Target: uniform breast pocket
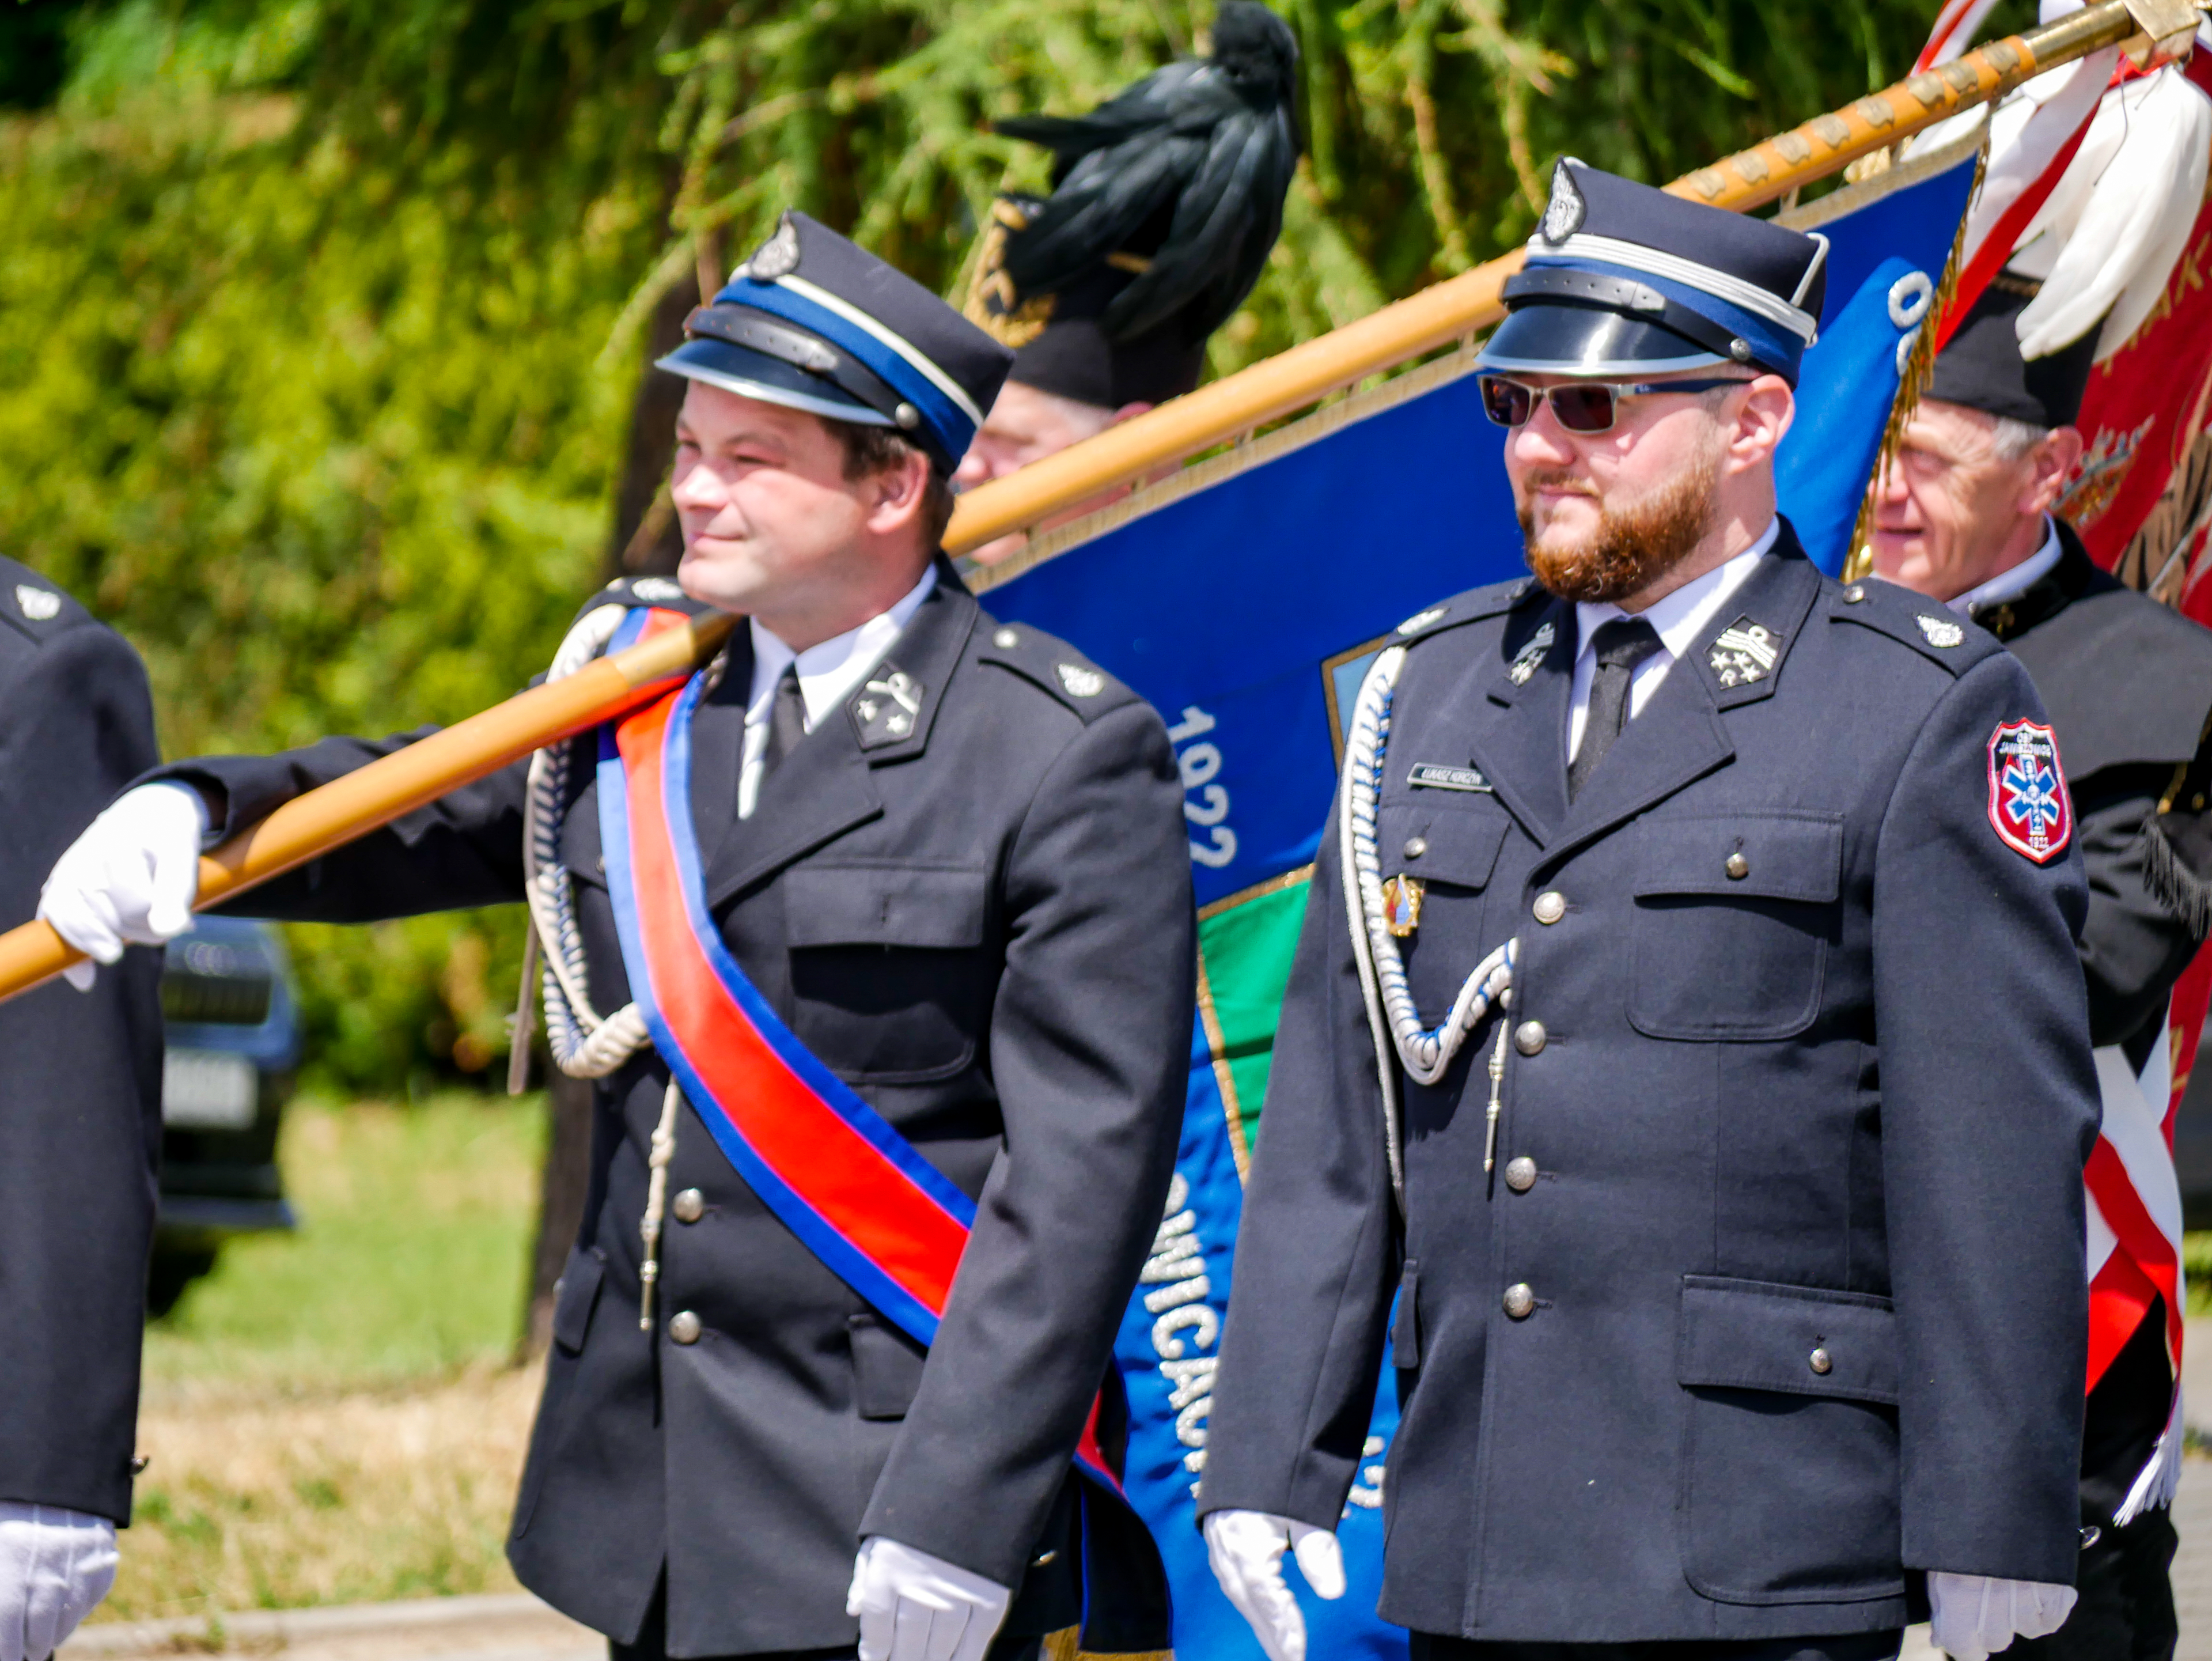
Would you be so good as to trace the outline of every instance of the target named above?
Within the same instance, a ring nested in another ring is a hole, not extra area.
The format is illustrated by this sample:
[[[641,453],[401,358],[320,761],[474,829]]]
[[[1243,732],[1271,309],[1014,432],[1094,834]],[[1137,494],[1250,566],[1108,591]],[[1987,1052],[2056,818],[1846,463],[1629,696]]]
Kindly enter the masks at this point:
[[[1486,931],[1487,891],[1509,827],[1506,812],[1486,794],[1465,801],[1437,793],[1416,792],[1413,801],[1383,804],[1377,815],[1377,851],[1384,879],[1403,873],[1418,879],[1421,891],[1414,932],[1399,946],[1416,1002],[1426,1020],[1443,1019],[1468,974],[1487,952],[1504,940],[1490,940]]]
[[[996,981],[996,954],[988,950],[989,876],[983,869],[860,864],[804,866],[787,873],[782,886],[797,1036],[840,1076],[851,1082],[922,1082],[951,1076],[972,1064]]]
[[[1636,1030],[1651,1037],[1685,1040],[1778,1040],[1805,1031],[1818,1013],[1827,953],[1839,928],[1842,816],[1811,813],[1653,818],[1639,828],[1627,1016]]]

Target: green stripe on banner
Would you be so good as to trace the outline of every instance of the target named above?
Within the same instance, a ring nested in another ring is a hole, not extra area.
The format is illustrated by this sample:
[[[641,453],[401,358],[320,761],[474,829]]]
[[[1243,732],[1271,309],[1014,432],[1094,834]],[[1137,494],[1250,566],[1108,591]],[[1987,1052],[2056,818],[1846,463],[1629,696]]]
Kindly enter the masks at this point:
[[[1261,1110],[1280,1010],[1306,906],[1312,867],[1307,866],[1206,907],[1200,914],[1199,930],[1200,1011],[1236,1147],[1240,1174],[1246,1165]]]

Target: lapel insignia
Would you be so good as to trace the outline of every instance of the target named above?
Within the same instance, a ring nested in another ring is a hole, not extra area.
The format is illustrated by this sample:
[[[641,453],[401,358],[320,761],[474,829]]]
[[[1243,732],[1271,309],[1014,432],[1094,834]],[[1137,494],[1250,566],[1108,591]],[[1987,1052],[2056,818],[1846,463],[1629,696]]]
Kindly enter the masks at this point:
[[[914,733],[924,692],[922,684],[887,660],[881,665],[848,705],[863,751],[902,741]]]
[[[1709,651],[1709,665],[1724,688],[1756,683],[1771,673],[1783,648],[1780,636],[1746,615],[1738,617],[1714,642]]]
[[[2002,723],[1995,729],[1988,745],[1989,818],[1998,837],[2008,846],[2039,866],[2047,864],[2066,850],[2072,830],[2070,803],[2053,731],[2050,727],[2023,720]]]
[[[1397,626],[1396,632],[1402,636],[1413,634],[1444,617],[1448,607],[1433,607],[1417,613],[1407,618]]]
[[[1102,672],[1076,664],[1062,662],[1054,666],[1057,676],[1068,695],[1079,699],[1097,697],[1105,688],[1106,678]]]
[[[1407,776],[1408,787],[1417,788],[1434,788],[1471,793],[1493,793],[1493,787],[1478,770],[1431,764],[1416,764],[1412,766]]]
[[[1383,915],[1389,935],[1401,940],[1413,936],[1418,928],[1425,890],[1419,879],[1401,873],[1384,881],[1381,891]]]
[[[1525,685],[1534,674],[1556,639],[1556,632],[1553,622],[1546,621],[1516,655],[1509,669],[1509,677],[1516,686]]]
[[[677,582],[661,576],[647,576],[634,580],[630,585],[630,592],[635,598],[650,605],[677,600],[684,599],[684,592]]]
[[[60,595],[52,591],[29,585],[17,585],[14,590],[18,606],[26,618],[36,622],[50,621],[58,615],[61,605]]]
[[[1924,637],[1931,646],[1940,648],[1955,648],[1964,641],[1964,628],[1954,620],[1922,613],[1916,616],[1916,623]]]

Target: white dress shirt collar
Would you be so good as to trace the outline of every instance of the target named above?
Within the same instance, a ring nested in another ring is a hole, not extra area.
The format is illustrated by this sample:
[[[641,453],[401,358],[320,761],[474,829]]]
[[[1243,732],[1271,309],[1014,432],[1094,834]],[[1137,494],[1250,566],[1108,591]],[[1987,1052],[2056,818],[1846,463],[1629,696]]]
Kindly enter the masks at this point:
[[[1635,668],[1631,683],[1629,716],[1632,721],[1656,691],[1675,659],[1691,650],[1713,625],[1717,614],[1779,538],[1780,521],[1777,517],[1754,543],[1719,566],[1668,593],[1639,614],[1658,634],[1662,648]],[[1578,751],[1585,724],[1595,664],[1592,641],[1596,630],[1608,621],[1632,615],[1613,602],[1577,602],[1577,647],[1572,687],[1568,754],[1571,759]]]
[[[2054,520],[2045,514],[2046,536],[2036,552],[2022,562],[1996,575],[1978,587],[1947,602],[1948,608],[1961,617],[1970,617],[1975,606],[2000,603],[2023,593],[2058,563],[2063,548]]]
[[[887,611],[847,631],[797,654],[756,618],[750,620],[753,666],[744,728],[744,753],[739,786],[739,818],[750,818],[757,796],[775,690],[786,667],[795,663],[810,733],[848,697],[889,651],[937,583],[939,575],[933,561],[915,587]]]

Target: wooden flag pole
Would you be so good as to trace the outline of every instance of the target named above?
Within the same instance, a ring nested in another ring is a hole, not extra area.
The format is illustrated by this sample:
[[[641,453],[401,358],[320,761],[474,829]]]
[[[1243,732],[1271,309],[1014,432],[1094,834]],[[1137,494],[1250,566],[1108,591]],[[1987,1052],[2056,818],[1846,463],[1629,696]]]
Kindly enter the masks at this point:
[[[659,633],[624,651],[596,660],[575,674],[539,685],[295,799],[200,858],[198,908],[203,910],[296,867],[551,744],[617,715],[709,660],[732,632],[738,618],[717,613]],[[41,919],[0,934],[0,1001],[41,983],[84,958]]]
[[[1307,406],[1335,391],[1489,327],[1503,317],[1502,284],[1523,262],[1519,249],[1207,386],[962,496],[945,539],[948,551],[962,552],[1040,521]],[[1673,182],[1668,192],[1717,207],[1742,211],[1774,200],[1968,108],[1994,100],[2033,76],[2109,46],[2125,44],[2140,64],[2185,53],[2199,15],[2192,0],[2104,0],[2051,24],[1986,45],[1935,70],[1916,76]]]

